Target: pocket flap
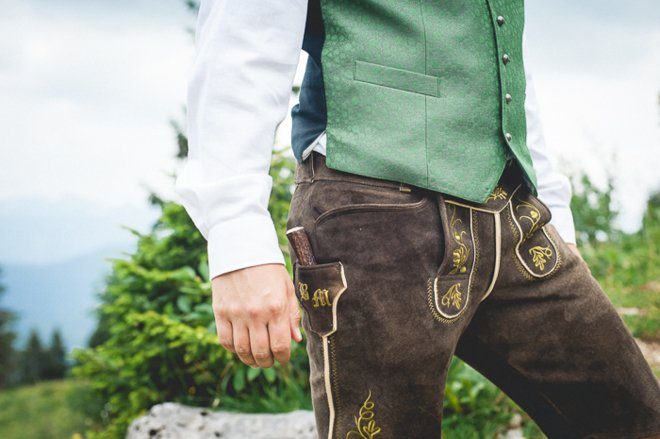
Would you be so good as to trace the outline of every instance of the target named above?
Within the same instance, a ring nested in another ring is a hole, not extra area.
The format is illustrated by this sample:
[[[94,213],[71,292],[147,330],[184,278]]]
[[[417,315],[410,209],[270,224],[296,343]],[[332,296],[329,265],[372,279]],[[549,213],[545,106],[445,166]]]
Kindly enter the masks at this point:
[[[311,329],[319,335],[324,336],[330,335],[337,330],[337,304],[340,297],[347,287],[343,263],[337,261],[309,266],[303,266],[296,263],[294,268],[295,284],[295,292],[299,302],[308,316]]]

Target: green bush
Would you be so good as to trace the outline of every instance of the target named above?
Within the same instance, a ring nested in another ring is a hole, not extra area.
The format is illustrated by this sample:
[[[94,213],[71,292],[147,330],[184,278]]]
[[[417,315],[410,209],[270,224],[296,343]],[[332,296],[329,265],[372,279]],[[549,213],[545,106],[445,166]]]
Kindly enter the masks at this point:
[[[92,339],[92,348],[77,351],[73,354],[78,363],[73,371],[74,375],[88,380],[95,394],[103,403],[103,411],[98,415],[100,436],[121,437],[130,421],[156,403],[167,401],[177,401],[185,404],[244,411],[275,412],[302,408],[311,409],[311,400],[308,395],[309,370],[304,345],[293,342],[292,357],[288,365],[265,369],[248,367],[218,344],[211,304],[205,242],[181,206],[152,196],[152,202],[161,208],[162,214],[148,235],[132,230],[137,238],[137,249],[125,258],[113,260],[112,271],[106,282],[99,309],[99,325]],[[278,190],[273,191],[270,206],[277,224],[285,221],[291,194],[293,160],[282,153],[275,153],[271,172]]]

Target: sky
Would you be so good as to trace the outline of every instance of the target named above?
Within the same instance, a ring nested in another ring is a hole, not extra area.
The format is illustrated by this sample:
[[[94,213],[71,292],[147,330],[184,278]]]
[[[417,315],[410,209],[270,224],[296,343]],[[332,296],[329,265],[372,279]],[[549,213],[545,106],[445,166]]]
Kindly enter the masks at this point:
[[[174,198],[171,173],[176,169],[174,134],[169,121],[183,121],[187,77],[195,51],[190,30],[195,20],[180,0],[0,0],[0,132],[0,227],[4,218],[10,223],[11,239],[0,239],[0,261],[50,262],[114,242],[113,219],[146,227],[155,214],[145,205],[149,189]],[[533,70],[547,142],[555,153],[561,170],[567,173],[587,172],[599,183],[604,183],[604,168],[613,171],[618,189],[616,199],[622,210],[621,224],[629,231],[638,227],[648,191],[660,188],[660,110],[660,3],[656,0],[613,1],[605,0],[537,0],[528,2],[526,33],[531,50],[525,66]],[[63,223],[77,217],[89,222],[84,242],[76,242],[76,227],[67,228],[69,247],[52,238]],[[288,144],[290,120],[281,125],[277,142]],[[97,217],[105,217],[104,232],[92,233]],[[296,82],[301,80],[306,56],[303,52]]]

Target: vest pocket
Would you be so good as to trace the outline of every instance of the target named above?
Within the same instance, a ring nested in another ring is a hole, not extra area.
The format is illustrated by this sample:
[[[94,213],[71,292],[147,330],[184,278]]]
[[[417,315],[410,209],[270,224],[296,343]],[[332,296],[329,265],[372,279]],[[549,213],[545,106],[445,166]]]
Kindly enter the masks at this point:
[[[355,60],[353,79],[363,82],[369,83],[399,90],[437,97],[439,96],[439,84],[440,78],[433,76],[402,69],[387,66],[360,60]]]
[[[337,305],[340,298],[347,286],[343,263],[336,261],[308,266],[302,266],[295,261],[293,269],[295,293],[298,301],[307,315],[310,329],[321,337],[327,336],[337,331]]]

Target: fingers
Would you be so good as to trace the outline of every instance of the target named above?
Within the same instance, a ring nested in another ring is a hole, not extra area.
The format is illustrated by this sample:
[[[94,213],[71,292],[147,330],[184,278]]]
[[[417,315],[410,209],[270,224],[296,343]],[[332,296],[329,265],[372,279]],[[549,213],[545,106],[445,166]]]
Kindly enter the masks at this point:
[[[270,342],[270,349],[275,359],[281,364],[285,364],[289,361],[291,348],[289,318],[284,312],[281,317],[270,321],[268,325],[268,331]]]
[[[259,322],[256,322],[248,327],[249,331],[250,344],[253,357],[258,367],[271,367],[273,364],[273,358],[270,347],[268,331],[266,325]]]
[[[230,321],[222,318],[216,317],[216,330],[219,342],[224,348],[230,351],[235,353],[236,351],[234,346],[232,325]]]
[[[299,303],[292,289],[289,295],[289,316],[291,336],[298,342],[302,341],[302,335],[300,329],[301,313]]]
[[[247,325],[238,324],[236,322],[232,323],[233,329],[233,335],[235,351],[241,361],[248,365],[255,367],[258,364],[252,354],[249,332]]]

